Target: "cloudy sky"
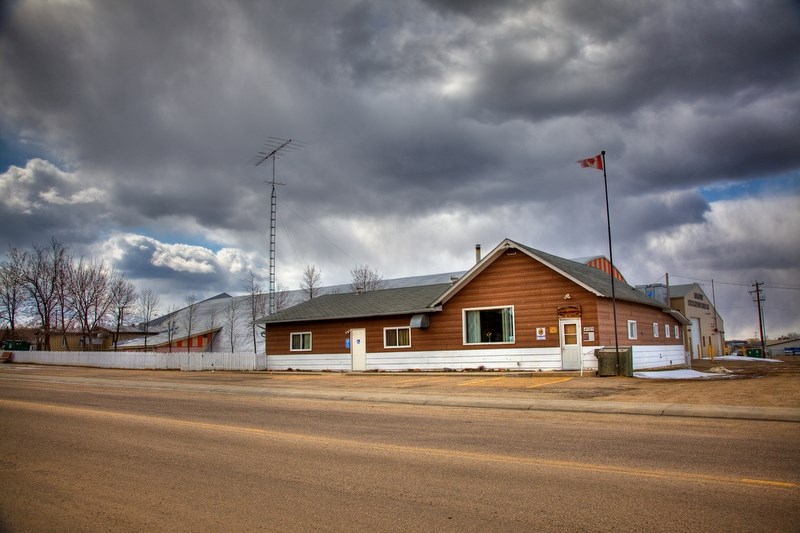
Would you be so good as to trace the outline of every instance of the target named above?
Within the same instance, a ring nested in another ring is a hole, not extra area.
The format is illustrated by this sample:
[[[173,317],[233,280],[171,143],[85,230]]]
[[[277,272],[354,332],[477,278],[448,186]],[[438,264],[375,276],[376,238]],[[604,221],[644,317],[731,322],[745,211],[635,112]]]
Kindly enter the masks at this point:
[[[472,266],[476,242],[488,251],[506,237],[565,258],[608,254],[602,171],[580,168],[575,161],[606,150],[615,264],[632,284],[700,281],[710,298],[713,290],[729,338],[754,336],[758,318],[750,292],[754,280],[764,282],[766,326],[771,338],[800,329],[800,6],[792,0],[624,1],[532,1],[418,0],[390,2],[352,0],[178,1],[23,0],[0,3],[0,245],[25,247],[57,237],[79,254],[104,258],[138,285],[162,291],[162,304],[241,291],[241,279],[248,270],[268,274],[270,164],[254,166],[254,157],[273,137],[302,140],[308,145],[278,159],[277,283],[297,289],[304,265],[317,265],[325,284],[348,283],[355,264],[368,265],[386,278],[464,270]]]

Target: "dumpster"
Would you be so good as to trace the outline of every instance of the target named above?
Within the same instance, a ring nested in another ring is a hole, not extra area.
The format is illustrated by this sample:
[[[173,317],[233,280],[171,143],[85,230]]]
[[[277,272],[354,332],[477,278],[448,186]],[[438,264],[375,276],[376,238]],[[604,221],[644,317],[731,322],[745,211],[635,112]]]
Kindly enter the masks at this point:
[[[745,353],[746,357],[761,358],[765,357],[764,356],[761,348],[746,348]]]
[[[633,370],[632,347],[620,347],[618,353],[618,375],[630,377],[633,377]]]
[[[19,340],[5,340],[2,345],[3,350],[29,351],[31,347],[31,343],[27,341]]]
[[[617,374],[617,358],[616,351],[612,349],[596,349],[595,352],[598,362],[598,371],[597,375],[601,377],[616,376]]]

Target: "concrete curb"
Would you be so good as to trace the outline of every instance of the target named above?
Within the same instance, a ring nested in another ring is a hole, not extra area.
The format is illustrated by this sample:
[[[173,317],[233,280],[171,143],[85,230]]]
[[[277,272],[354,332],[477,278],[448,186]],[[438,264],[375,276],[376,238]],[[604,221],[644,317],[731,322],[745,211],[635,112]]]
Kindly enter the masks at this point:
[[[299,391],[291,396],[312,399],[320,399],[438,406],[558,412],[582,412],[586,413],[708,418],[794,422],[800,422],[800,409],[764,407],[645,403],[568,400],[534,400],[507,398],[482,398],[458,396],[412,395],[349,392],[345,393],[329,393],[322,391]],[[275,396],[286,396],[285,391],[272,391]]]

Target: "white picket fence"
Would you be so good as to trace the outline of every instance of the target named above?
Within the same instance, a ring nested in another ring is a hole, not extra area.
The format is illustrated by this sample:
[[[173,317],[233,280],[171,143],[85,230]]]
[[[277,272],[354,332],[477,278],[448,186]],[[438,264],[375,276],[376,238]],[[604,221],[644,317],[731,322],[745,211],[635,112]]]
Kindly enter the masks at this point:
[[[253,371],[266,369],[266,354],[210,352],[205,353],[195,352],[190,353],[184,352],[161,353],[157,352],[81,352],[13,351],[13,363],[29,363],[45,365],[74,366],[126,369],[204,371],[217,370]]]

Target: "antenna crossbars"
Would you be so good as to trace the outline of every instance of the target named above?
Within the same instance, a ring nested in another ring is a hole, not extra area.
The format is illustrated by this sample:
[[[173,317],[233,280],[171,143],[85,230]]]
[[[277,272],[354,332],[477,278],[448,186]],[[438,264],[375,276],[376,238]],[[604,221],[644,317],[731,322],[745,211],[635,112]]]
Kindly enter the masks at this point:
[[[276,185],[284,185],[276,181],[276,160],[284,154],[307,147],[307,143],[298,140],[269,137],[262,151],[258,152],[254,164],[258,166],[270,159],[272,160],[272,171],[270,207],[269,254],[269,294],[268,313],[272,314],[276,312],[275,293],[276,234],[277,218],[277,204]]]

